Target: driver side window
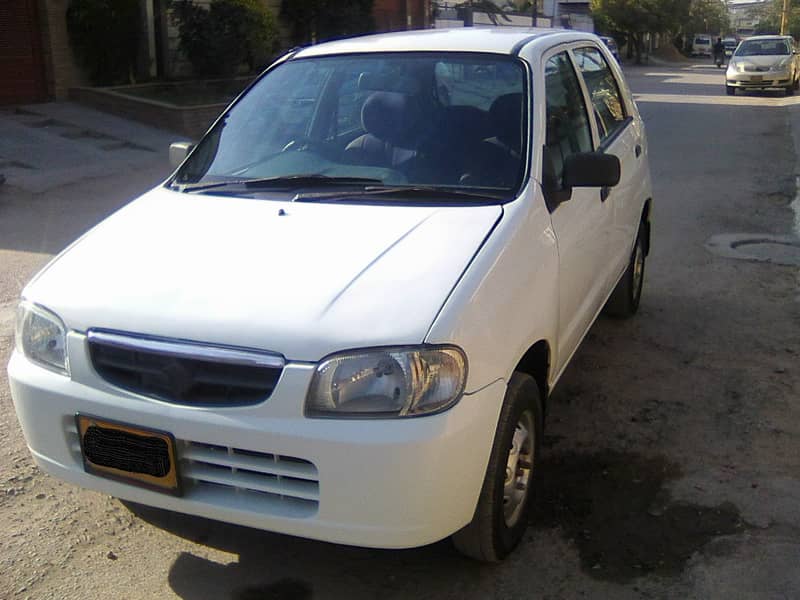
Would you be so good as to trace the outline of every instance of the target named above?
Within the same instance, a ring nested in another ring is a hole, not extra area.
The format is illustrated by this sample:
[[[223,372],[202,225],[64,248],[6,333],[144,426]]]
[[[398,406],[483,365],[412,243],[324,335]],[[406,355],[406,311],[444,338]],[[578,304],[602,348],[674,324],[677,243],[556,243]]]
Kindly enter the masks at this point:
[[[563,177],[564,163],[567,157],[576,153],[593,151],[591,128],[583,96],[576,73],[566,50],[550,58],[545,65],[546,119],[546,137],[543,155],[542,182],[546,190],[557,191],[563,189]]]

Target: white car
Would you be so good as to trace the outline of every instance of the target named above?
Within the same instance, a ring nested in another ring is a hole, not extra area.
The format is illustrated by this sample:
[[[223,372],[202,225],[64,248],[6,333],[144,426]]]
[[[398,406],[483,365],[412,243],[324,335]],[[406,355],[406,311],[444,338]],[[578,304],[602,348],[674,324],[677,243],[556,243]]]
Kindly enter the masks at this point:
[[[693,40],[692,44],[691,55],[694,56],[712,56],[713,45],[711,36],[705,35],[696,35]]]
[[[229,107],[169,179],[102,222],[52,261],[23,291],[9,373],[15,407],[31,452],[42,469],[69,482],[139,503],[272,531],[353,545],[388,548],[415,547],[453,535],[458,549],[481,560],[498,561],[515,547],[527,525],[547,397],[601,309],[629,316],[638,308],[650,239],[652,199],[644,126],[618,65],[596,35],[569,31],[460,29],[389,34],[337,41],[294,51],[275,63]]]
[[[756,36],[745,39],[738,45],[729,62],[726,72],[726,93],[733,96],[737,89],[783,89],[786,96],[793,95],[800,87],[800,63],[793,39],[789,36]]]

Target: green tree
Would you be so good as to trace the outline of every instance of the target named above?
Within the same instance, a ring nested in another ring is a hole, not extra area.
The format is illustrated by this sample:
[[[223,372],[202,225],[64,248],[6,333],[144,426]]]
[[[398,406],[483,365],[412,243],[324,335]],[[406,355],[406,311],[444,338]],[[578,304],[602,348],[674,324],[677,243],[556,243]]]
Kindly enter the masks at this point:
[[[723,35],[730,31],[730,24],[728,12],[724,4],[718,0],[693,0],[690,6],[688,17],[682,24],[682,28],[680,32],[688,35],[692,35],[698,33],[706,33]]]
[[[627,38],[630,47],[634,50],[637,63],[641,63],[644,37],[646,33],[660,33],[673,32],[679,29],[682,21],[688,16],[690,0],[591,0],[592,13],[598,26],[605,30],[623,33]]]
[[[87,71],[93,84],[106,85],[132,81],[136,63],[140,31],[140,17],[138,0],[71,0],[67,8],[66,19],[70,42],[78,60]]]
[[[777,34],[780,30],[781,16],[783,0],[774,0],[767,3],[760,11],[760,20],[755,29],[755,34]],[[790,3],[790,9],[788,25],[788,34],[792,36],[796,39],[800,38],[800,0],[796,0]]]
[[[303,45],[314,42],[367,33],[375,29],[372,17],[373,0],[282,0],[280,13],[290,24],[293,43]]]
[[[241,64],[246,64],[251,72],[260,69],[268,62],[277,46],[277,27],[273,16],[260,0],[212,0],[208,8],[196,4],[191,0],[175,0],[172,4],[174,18],[178,26],[180,45],[192,66],[196,76],[207,77],[228,76],[236,74]]]

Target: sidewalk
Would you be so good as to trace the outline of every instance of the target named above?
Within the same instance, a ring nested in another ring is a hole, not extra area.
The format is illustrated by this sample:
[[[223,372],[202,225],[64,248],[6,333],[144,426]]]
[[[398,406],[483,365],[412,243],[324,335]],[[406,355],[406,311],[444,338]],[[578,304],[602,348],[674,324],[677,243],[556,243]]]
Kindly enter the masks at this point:
[[[168,148],[170,143],[183,138],[180,134],[164,131],[68,102],[55,102],[0,110],[0,173],[7,179],[3,187],[17,187],[32,193],[39,193],[67,184],[144,168],[151,168],[160,162],[168,170]]]

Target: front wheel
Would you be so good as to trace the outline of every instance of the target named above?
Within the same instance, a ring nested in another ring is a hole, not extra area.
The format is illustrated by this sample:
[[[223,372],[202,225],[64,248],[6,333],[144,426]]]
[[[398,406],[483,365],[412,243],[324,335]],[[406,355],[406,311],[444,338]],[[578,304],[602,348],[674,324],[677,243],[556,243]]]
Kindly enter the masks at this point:
[[[606,314],[616,317],[626,318],[632,316],[637,312],[641,297],[644,278],[646,254],[645,246],[646,222],[642,221],[639,228],[633,250],[627,267],[607,302],[605,308]]]
[[[537,461],[542,433],[542,414],[540,392],[535,380],[529,375],[516,372],[512,376],[505,395],[486,472],[477,507],[471,522],[452,536],[454,545],[462,553],[481,562],[498,562],[510,553],[520,541],[527,526],[532,492],[532,483]]]
[[[790,96],[794,95],[795,87],[794,83],[785,88],[785,96]]]
[[[735,87],[726,85],[726,91],[727,95],[731,96],[735,95]]]

